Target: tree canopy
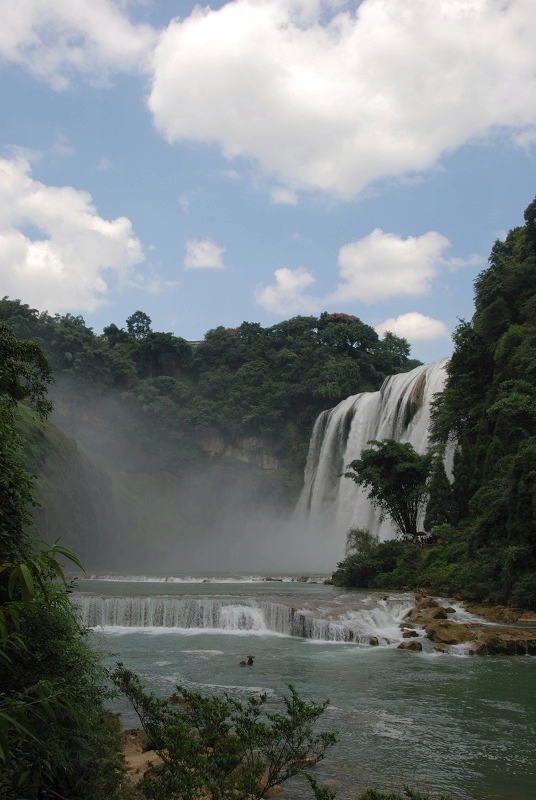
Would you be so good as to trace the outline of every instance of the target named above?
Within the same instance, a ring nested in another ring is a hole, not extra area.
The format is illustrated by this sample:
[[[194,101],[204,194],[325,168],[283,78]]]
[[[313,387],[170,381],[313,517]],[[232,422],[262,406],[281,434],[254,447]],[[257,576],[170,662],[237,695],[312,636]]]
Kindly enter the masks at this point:
[[[411,444],[399,442],[392,439],[386,439],[381,441],[372,440],[367,443],[372,446],[362,451],[361,457],[350,462],[344,475],[365,488],[372,503],[380,509],[382,518],[390,517],[400,533],[412,536],[417,535],[428,497],[428,484],[433,458],[432,453],[418,454]]]

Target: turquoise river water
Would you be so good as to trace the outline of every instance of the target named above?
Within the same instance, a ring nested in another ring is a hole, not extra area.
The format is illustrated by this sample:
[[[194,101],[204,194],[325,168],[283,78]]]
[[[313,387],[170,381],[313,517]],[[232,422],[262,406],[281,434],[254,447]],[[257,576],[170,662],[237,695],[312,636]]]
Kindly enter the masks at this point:
[[[338,799],[351,800],[366,786],[389,791],[407,786],[434,795],[449,791],[456,800],[534,800],[536,796],[536,659],[532,657],[469,657],[461,647],[441,655],[423,638],[423,653],[398,650],[401,620],[413,601],[412,595],[347,591],[310,580],[271,580],[237,576],[154,578],[139,576],[97,576],[79,582],[80,594],[75,595],[83,620],[94,628],[97,643],[103,644],[111,662],[120,661],[137,673],[145,685],[161,697],[170,696],[177,684],[206,693],[226,692],[238,698],[264,691],[275,705],[290,682],[304,698],[330,701],[321,725],[339,733],[339,742],[314,772],[320,781],[336,789]],[[114,707],[122,712],[125,728],[139,725],[127,702],[119,699]],[[281,798],[301,798],[308,794],[300,783],[286,785]],[[237,662],[251,654],[255,656],[254,666],[241,668]],[[457,620],[470,617],[461,606],[455,604]],[[380,646],[369,645],[370,636],[376,636]]]

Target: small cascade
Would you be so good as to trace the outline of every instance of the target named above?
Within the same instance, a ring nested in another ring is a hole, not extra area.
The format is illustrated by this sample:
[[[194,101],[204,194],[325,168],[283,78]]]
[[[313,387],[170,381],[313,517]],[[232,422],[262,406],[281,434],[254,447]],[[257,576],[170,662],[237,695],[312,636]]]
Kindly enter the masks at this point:
[[[410,442],[418,452],[424,453],[429,442],[430,404],[435,394],[442,391],[446,376],[447,359],[416,368],[410,372],[388,377],[379,391],[358,394],[346,399],[333,409],[322,413],[318,418],[312,435],[304,478],[304,485],[297,507],[297,515],[305,520],[309,529],[319,531],[333,531],[341,540],[342,549],[346,532],[351,527],[367,528],[383,540],[393,538],[396,532],[390,520],[380,521],[378,510],[373,507],[363,490],[352,481],[339,477],[347,465],[359,456],[370,440],[395,439],[401,442]]]
[[[192,631],[216,631],[222,633],[246,633],[266,635],[281,635],[321,641],[340,642],[369,643],[372,636],[383,644],[389,644],[402,640],[398,624],[411,606],[409,602],[389,605],[382,601],[378,608],[347,611],[339,618],[324,618],[307,609],[300,609],[280,603],[241,598],[239,602],[206,597],[188,598],[178,598],[166,596],[122,597],[87,595],[80,594],[73,597],[82,624],[88,627],[119,628],[168,628]]]

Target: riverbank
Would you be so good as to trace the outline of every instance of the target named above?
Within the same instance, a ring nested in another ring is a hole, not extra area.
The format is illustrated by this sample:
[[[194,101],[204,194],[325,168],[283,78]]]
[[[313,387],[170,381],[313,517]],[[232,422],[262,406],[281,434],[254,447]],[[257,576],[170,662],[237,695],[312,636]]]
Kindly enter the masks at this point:
[[[455,614],[455,608],[443,605],[424,591],[420,591],[415,596],[415,604],[400,624],[405,641],[398,646],[402,649],[422,651],[422,643],[418,640],[419,634],[417,629],[424,629],[426,637],[435,644],[435,651],[445,653],[466,646],[468,655],[536,655],[536,616],[534,612],[500,606],[476,605],[464,606],[470,613],[485,618],[488,622],[477,622],[470,620],[463,622],[456,622],[450,617]]]

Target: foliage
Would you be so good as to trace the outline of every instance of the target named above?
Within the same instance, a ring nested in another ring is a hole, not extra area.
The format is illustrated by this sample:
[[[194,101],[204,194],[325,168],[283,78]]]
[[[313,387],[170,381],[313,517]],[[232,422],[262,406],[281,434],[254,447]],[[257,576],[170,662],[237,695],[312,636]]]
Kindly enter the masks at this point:
[[[237,436],[261,436],[265,448],[277,456],[284,469],[301,474],[313,425],[316,415],[353,393],[378,389],[387,375],[412,369],[418,362],[409,358],[409,343],[389,332],[381,340],[374,329],[352,315],[323,313],[318,317],[296,317],[265,329],[258,323],[245,322],[233,329],[218,327],[207,332],[202,342],[193,344],[170,333],[152,331],[150,318],[139,309],[126,319],[126,330],[112,323],[99,336],[86,326],[82,317],[70,315],[52,317],[16,300],[0,300],[0,319],[12,324],[17,334],[31,337],[43,348],[51,362],[63,399],[96,407],[99,396],[111,394],[115,398],[117,413],[101,406],[99,411],[108,415],[108,427],[115,429],[127,443],[122,471],[139,459],[132,451],[143,436],[140,448],[151,469],[179,473],[199,466],[199,436],[215,431],[231,442]]]
[[[69,600],[70,587],[66,583],[60,560],[69,560],[80,566],[78,560],[60,545],[49,546],[30,540],[27,531],[30,520],[29,508],[32,503],[32,482],[22,463],[20,439],[15,428],[15,409],[21,401],[30,401],[42,417],[49,409],[46,388],[51,376],[48,363],[35,343],[18,341],[7,325],[0,325],[0,482],[0,540],[2,559],[0,566],[0,665],[2,676],[0,687],[0,794],[5,800],[59,797],[111,800],[118,795],[121,762],[117,745],[118,737],[103,716],[104,674],[98,654],[91,648],[86,631],[81,628]]]
[[[419,523],[429,494],[428,483],[432,462],[432,454],[418,454],[410,443],[398,442],[392,439],[385,439],[381,441],[372,440],[367,443],[373,447],[362,451],[360,458],[352,461],[343,476],[353,480],[367,490],[369,499],[381,512],[381,520],[389,515],[401,534],[416,535],[419,529]]]
[[[341,564],[333,580],[358,586],[426,586],[436,592],[536,609],[536,347],[536,199],[525,211],[525,225],[510,231],[504,242],[496,241],[488,265],[475,282],[475,312],[471,321],[462,320],[454,333],[454,352],[448,364],[445,389],[434,402],[432,412],[432,434],[437,447],[428,454],[432,467],[428,488],[430,495],[424,527],[432,530],[436,541],[431,548],[402,548],[392,567],[385,571],[382,542],[364,558],[350,553]],[[379,473],[376,460],[385,467],[377,450],[350,465],[359,469],[346,474],[370,490],[371,499],[395,520],[400,530],[409,526],[397,508],[397,519],[387,503],[385,493],[394,498],[411,497],[394,468]],[[447,480],[440,455],[447,442],[455,446],[452,484]],[[423,488],[423,481],[416,477],[416,485]]]
[[[462,322],[455,333],[455,351],[449,364],[446,387],[434,410],[434,434],[437,441],[453,440],[457,443],[453,490],[456,513],[450,520],[466,531],[467,557],[475,566],[481,599],[488,597],[497,602],[520,602],[536,609],[536,597],[524,590],[536,568],[536,460],[536,242],[535,231],[536,205],[536,200],[525,211],[525,226],[510,231],[504,242],[496,241],[487,267],[475,281],[475,313],[471,322]]]
[[[137,677],[120,663],[111,675],[113,681],[132,703],[146,732],[164,763],[150,766],[140,785],[145,797],[155,800],[197,800],[201,796],[217,800],[264,797],[269,789],[299,774],[325,757],[327,751],[336,741],[335,733],[327,732],[314,733],[314,726],[328,703],[317,704],[300,699],[293,687],[289,686],[290,694],[284,698],[285,713],[265,711],[267,695],[254,696],[242,703],[227,695],[206,697],[177,686],[185,702],[183,709],[171,708],[167,701],[145,693]],[[324,796],[314,780],[317,798]]]

